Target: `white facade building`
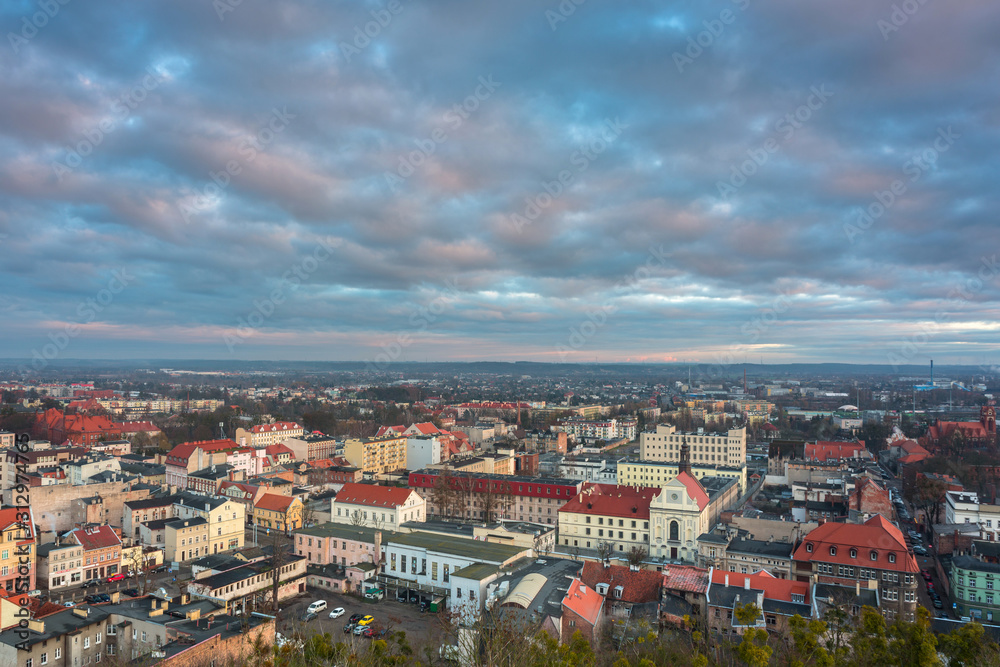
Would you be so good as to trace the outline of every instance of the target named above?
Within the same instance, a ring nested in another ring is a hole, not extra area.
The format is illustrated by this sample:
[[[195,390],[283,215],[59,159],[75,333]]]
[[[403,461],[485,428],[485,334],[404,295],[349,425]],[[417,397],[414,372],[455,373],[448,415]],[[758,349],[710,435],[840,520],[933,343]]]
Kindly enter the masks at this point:
[[[407,466],[411,469],[420,469],[441,463],[442,457],[440,439],[434,436],[424,435],[409,435],[406,442],[407,452],[406,456]]]

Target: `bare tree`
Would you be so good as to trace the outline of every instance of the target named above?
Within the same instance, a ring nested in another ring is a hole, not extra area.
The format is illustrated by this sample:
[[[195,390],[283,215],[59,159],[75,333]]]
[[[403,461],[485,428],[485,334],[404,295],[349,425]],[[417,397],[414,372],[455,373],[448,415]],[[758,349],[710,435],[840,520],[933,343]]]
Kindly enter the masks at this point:
[[[597,551],[599,559],[603,562],[608,561],[613,553],[614,548],[612,543],[604,541],[600,541],[597,546]]]
[[[286,557],[286,553],[281,536],[280,531],[275,530],[271,536],[271,545],[273,550],[270,563],[272,579],[272,587],[271,604],[272,612],[276,614],[278,610],[278,596],[280,583],[281,569],[285,565]]]
[[[453,484],[453,476],[450,468],[446,466],[438,476],[432,489],[430,495],[430,499],[433,506],[435,506],[440,516],[447,517],[451,515],[452,508],[455,502],[456,493]]]
[[[364,525],[366,521],[363,514],[361,510],[356,509],[351,513],[350,518],[350,524],[359,527]]]
[[[648,552],[645,547],[639,546],[633,546],[627,554],[627,560],[630,566],[641,567],[643,563],[648,555]]]

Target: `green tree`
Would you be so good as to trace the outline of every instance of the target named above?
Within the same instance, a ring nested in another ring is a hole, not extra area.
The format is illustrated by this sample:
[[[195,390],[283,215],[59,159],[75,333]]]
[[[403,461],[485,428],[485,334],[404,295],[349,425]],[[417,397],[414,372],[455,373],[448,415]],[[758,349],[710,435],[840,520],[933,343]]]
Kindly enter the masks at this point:
[[[1000,649],[995,642],[989,640],[985,635],[983,626],[976,622],[963,624],[949,633],[939,636],[939,647],[946,659],[949,667],[966,667],[995,666],[1000,664]]]
[[[892,663],[905,667],[932,667],[940,664],[936,649],[937,645],[937,639],[930,627],[930,612],[924,607],[918,606],[916,610],[916,618],[914,622],[905,622],[898,619],[891,627],[889,633],[890,638],[889,649],[892,659]]]
[[[877,610],[869,606],[863,606],[854,633],[850,640],[850,657],[849,664],[861,667],[882,667],[894,663],[893,657],[889,647],[889,640],[885,620]]]
[[[745,628],[742,641],[736,648],[736,655],[744,663],[750,667],[768,667],[773,651],[772,647],[768,645],[768,634],[765,629],[755,627],[762,613],[760,608],[752,603],[737,606],[734,613],[737,624]]]

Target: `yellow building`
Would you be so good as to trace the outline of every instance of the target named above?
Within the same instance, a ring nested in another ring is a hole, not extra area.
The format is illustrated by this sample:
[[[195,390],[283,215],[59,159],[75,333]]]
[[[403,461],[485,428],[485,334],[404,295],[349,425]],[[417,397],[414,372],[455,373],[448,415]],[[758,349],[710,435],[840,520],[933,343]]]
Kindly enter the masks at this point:
[[[361,469],[363,473],[385,473],[400,469],[406,468],[407,462],[407,438],[403,436],[396,436],[391,435],[379,438],[350,439],[345,442],[344,456],[353,466]]]
[[[616,483],[620,485],[655,487],[662,488],[678,475],[679,463],[673,462],[631,461],[624,460],[618,463]],[[699,480],[705,477],[722,477],[736,479],[741,493],[747,488],[747,468],[745,464],[741,466],[730,466],[695,464],[691,464],[691,472],[694,477]]]
[[[677,431],[674,425],[657,424],[655,431],[647,431],[640,434],[640,453],[639,458],[645,461],[663,461],[674,462],[679,461],[681,443],[686,441],[690,448],[690,458],[692,465],[718,465],[734,467],[745,465],[746,459],[746,427],[731,429],[726,433],[715,433],[702,431],[685,433]]]
[[[299,498],[267,493],[259,498],[254,508],[254,524],[267,528],[274,528],[286,532],[292,531],[302,527],[302,515],[303,503]]]

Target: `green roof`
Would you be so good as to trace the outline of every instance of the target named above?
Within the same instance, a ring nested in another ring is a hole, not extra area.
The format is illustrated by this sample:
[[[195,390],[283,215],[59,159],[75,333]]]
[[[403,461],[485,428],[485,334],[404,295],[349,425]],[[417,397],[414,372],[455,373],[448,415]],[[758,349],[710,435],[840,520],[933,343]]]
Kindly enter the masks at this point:
[[[476,563],[451,573],[451,577],[460,577],[472,580],[482,580],[498,572],[499,568],[494,565],[486,563]]]
[[[354,540],[374,544],[376,533],[381,532],[383,544],[398,534],[384,529],[380,531],[370,526],[356,526],[349,524],[327,522],[316,526],[295,530],[293,534],[317,537],[330,538],[330,537],[343,540]]]
[[[448,536],[417,531],[407,534],[399,534],[385,540],[388,546],[396,545],[420,548],[435,552],[473,559],[486,563],[501,564],[524,553],[528,548],[515,547],[478,540]]]

